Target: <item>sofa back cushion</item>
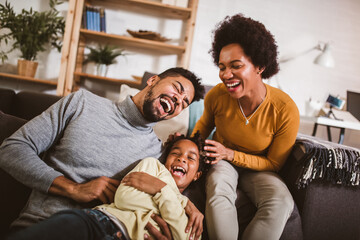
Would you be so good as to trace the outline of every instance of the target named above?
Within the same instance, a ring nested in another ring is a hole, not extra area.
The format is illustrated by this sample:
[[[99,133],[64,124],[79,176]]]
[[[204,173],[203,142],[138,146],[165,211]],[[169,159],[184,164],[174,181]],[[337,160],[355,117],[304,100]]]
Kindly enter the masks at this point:
[[[6,89],[0,88],[0,111],[4,112],[5,113],[10,114],[11,110],[11,107],[13,102],[16,95],[15,91],[8,89]]]
[[[24,206],[29,196],[31,190],[27,187],[17,181],[4,171],[0,168],[0,191],[2,195],[0,199],[0,206],[5,206],[0,209],[0,239],[5,236],[12,221],[14,221],[18,216],[21,210]],[[10,136],[14,132],[28,121],[5,113],[0,110],[0,146],[4,139]],[[6,160],[11,161],[11,158]]]
[[[40,114],[61,98],[60,96],[53,95],[41,93],[31,92],[22,91],[17,94],[14,102],[12,108],[11,114],[24,119],[29,120]]]
[[[27,122],[27,120],[17,117],[7,114],[1,111],[0,112],[0,130],[1,128],[0,135],[0,146],[4,139],[8,137],[23,125]]]

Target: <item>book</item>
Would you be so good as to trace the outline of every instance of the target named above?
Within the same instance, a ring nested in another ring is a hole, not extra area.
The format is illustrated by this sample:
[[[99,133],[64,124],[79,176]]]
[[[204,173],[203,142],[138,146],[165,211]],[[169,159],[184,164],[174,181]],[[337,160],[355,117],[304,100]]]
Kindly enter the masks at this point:
[[[105,12],[104,8],[95,7],[88,4],[85,7],[83,15],[83,27],[89,30],[106,32]]]
[[[88,5],[85,7],[86,11],[86,29],[91,30],[91,9],[90,11],[91,6]]]
[[[105,10],[104,8],[100,8],[100,31],[102,32],[106,32],[106,21],[105,14]]]
[[[82,28],[87,29],[87,18],[86,13],[87,15],[87,11],[86,6],[83,11],[82,20]]]
[[[94,20],[94,30],[96,31],[100,31],[100,9],[97,7],[92,8],[94,9],[94,16],[93,14]]]

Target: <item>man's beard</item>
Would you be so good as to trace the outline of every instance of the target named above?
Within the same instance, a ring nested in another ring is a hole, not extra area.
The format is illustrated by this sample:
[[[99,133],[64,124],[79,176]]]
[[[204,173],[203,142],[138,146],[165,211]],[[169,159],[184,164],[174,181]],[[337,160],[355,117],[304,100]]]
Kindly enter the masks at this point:
[[[155,98],[153,98],[153,93],[151,88],[148,93],[146,95],[144,101],[143,108],[144,118],[149,121],[152,122],[157,122],[162,120],[166,117],[165,116],[161,118],[160,115],[159,111],[154,107]]]

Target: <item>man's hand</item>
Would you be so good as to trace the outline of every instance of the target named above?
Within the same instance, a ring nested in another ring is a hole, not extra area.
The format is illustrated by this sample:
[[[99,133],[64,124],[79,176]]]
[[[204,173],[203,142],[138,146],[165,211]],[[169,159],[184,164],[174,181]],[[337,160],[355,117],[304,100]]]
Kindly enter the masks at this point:
[[[155,195],[156,193],[160,192],[163,187],[166,186],[166,183],[159,179],[151,175],[144,172],[131,172],[123,178],[124,179],[120,182],[124,184],[124,185],[133,187],[143,192],[147,193],[151,195]]]
[[[189,216],[189,220],[187,226],[185,230],[185,232],[187,232],[191,229],[190,239],[194,236],[193,240],[194,239],[196,240],[200,238],[203,231],[203,221],[204,217],[203,215],[189,199],[188,202],[185,208],[185,211],[188,216]]]
[[[90,202],[94,200],[99,200],[103,203],[110,203],[114,201],[114,196],[120,181],[103,176],[85,183],[76,183],[62,176],[55,178],[48,192],[51,193],[67,197],[72,199],[80,203],[85,203]]]
[[[145,229],[147,229],[150,234],[158,240],[171,240],[172,238],[171,232],[168,225],[167,224],[161,217],[155,214],[152,214],[152,218],[159,226],[161,230],[161,232],[159,231],[149,222],[146,224]],[[151,237],[146,234],[144,236],[145,239],[152,239]]]

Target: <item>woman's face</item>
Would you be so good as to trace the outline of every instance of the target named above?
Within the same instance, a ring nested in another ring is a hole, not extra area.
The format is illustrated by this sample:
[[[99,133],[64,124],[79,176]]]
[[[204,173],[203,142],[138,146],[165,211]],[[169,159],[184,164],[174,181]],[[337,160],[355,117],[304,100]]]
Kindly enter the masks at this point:
[[[202,173],[198,171],[199,165],[199,157],[200,159],[199,151],[197,145],[193,142],[187,139],[183,139],[176,142],[171,149],[169,154],[166,160],[165,167],[169,170],[175,181],[180,191],[183,192],[189,184],[193,181],[198,179]]]
[[[219,67],[219,76],[222,81],[225,85],[231,97],[238,99],[246,95],[251,96],[251,91],[256,89],[257,85],[261,79],[261,75],[257,72],[261,72],[259,68],[254,66],[250,58],[244,53],[243,48],[238,44],[235,43],[224,46],[220,51],[218,67]]]

